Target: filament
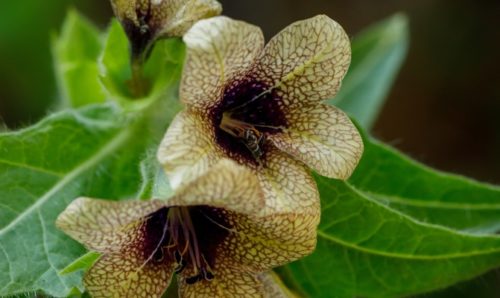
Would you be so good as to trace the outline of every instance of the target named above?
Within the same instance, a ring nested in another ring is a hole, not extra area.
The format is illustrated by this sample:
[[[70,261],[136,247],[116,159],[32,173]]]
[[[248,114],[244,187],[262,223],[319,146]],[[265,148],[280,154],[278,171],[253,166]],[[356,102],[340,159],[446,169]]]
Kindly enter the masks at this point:
[[[192,246],[193,249],[190,249],[190,253],[194,253],[197,267],[199,268],[201,267],[200,254],[196,232],[192,222],[191,217],[187,208],[183,208],[181,209],[184,214],[185,219],[184,217],[183,219],[185,220],[183,227],[187,228],[189,234],[185,236],[187,237],[185,238],[191,237],[193,241]]]
[[[235,107],[228,110],[228,112],[233,112],[238,110],[259,99],[266,94],[271,92],[274,88],[269,88],[271,89],[266,90],[255,96],[253,98],[246,102],[241,104],[241,105]]]
[[[221,228],[226,230],[230,232],[234,232],[234,229],[229,228],[219,223],[210,217],[205,213],[202,211],[199,212],[202,213],[205,218],[206,218],[213,223]]]
[[[155,253],[160,249],[163,242],[165,238],[167,230],[168,230],[168,216],[164,223],[162,233],[162,235],[155,248],[148,257],[143,263],[137,270],[136,272],[137,272],[143,268],[149,261],[151,261],[154,256]]]

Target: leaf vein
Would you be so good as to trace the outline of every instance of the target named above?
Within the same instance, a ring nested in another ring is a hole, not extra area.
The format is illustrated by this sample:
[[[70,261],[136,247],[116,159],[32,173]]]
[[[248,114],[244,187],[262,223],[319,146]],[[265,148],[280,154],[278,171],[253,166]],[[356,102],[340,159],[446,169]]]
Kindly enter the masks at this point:
[[[119,133],[107,143],[103,146],[101,150],[98,150],[94,156],[86,161],[78,165],[50,189],[37,201],[32,205],[26,209],[10,222],[10,223],[0,230],[0,236],[4,235],[13,228],[22,220],[34,212],[54,195],[66,186],[71,183],[83,173],[93,167],[105,157],[109,155],[130,137],[132,131],[125,129]]]
[[[54,171],[47,169],[42,168],[26,164],[0,159],[0,163],[2,163],[9,166],[18,167],[27,169],[43,173],[58,177],[60,177],[64,176],[64,173]]]

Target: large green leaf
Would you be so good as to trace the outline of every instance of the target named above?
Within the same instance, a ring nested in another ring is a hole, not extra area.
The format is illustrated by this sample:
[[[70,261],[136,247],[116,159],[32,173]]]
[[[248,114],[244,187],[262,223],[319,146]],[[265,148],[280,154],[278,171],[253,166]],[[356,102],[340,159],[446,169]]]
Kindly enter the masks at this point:
[[[61,34],[58,38],[53,38],[52,47],[56,77],[58,81],[59,92],[62,100],[62,105],[66,107],[78,107],[93,103],[105,102],[106,97],[105,92],[99,80],[99,72],[97,60],[102,49],[102,44],[99,31],[89,22],[81,16],[75,10],[70,10],[63,25]]]
[[[281,271],[289,285],[311,297],[396,297],[429,291],[447,286],[462,280],[474,277],[490,269],[500,265],[500,236],[480,236],[451,230],[446,228],[417,221],[374,200],[345,182],[317,177],[322,203],[322,219],[318,233],[318,245],[316,251],[310,256],[289,265]]]
[[[452,228],[477,233],[493,233],[500,230],[500,187],[479,183],[470,179],[437,171],[410,159],[390,147],[372,139],[365,138],[365,153],[358,167],[349,182],[357,188],[366,194],[393,209],[401,211],[421,221],[442,225]]]
[[[115,108],[109,106],[88,108],[77,112],[69,111],[51,116],[35,126],[22,131],[0,135],[0,233],[0,295],[12,295],[31,291],[42,290],[51,295],[63,296],[80,283],[80,278],[78,274],[58,276],[58,272],[74,259],[83,253],[83,248],[55,228],[54,223],[57,216],[70,201],[82,194],[110,198],[121,198],[133,195],[140,181],[137,169],[141,152],[141,146],[133,127],[127,125]]]
[[[374,123],[384,103],[390,89],[406,55],[409,41],[408,26],[408,20],[404,14],[397,14],[367,29],[355,37],[352,42],[352,63],[338,95],[330,102],[352,115],[366,129],[370,129]]]

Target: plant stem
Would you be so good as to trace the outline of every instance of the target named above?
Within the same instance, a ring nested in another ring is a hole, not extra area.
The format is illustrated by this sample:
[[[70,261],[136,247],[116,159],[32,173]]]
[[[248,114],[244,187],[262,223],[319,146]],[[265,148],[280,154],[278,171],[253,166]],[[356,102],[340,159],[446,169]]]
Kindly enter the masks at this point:
[[[143,76],[143,63],[142,59],[133,59],[131,62],[131,67],[132,77],[129,84],[130,90],[133,97],[137,98],[144,97],[146,94],[146,82]]]

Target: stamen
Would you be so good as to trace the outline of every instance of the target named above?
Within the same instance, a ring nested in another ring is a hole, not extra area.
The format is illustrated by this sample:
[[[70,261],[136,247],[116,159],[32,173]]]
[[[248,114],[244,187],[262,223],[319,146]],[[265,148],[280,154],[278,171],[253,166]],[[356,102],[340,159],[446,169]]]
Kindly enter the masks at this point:
[[[223,113],[223,117],[221,121],[220,128],[236,138],[243,138],[246,130],[255,130],[255,128],[251,125],[242,121],[231,118],[231,114],[229,113]]]
[[[183,255],[186,254],[186,253],[189,248],[189,239],[190,238],[186,239],[186,243],[184,248],[181,254]]]
[[[178,265],[175,269],[175,273],[179,274],[180,273],[186,268],[187,264],[187,262],[183,259],[181,254],[177,250],[174,252],[174,256]]]
[[[228,112],[224,112],[223,117],[221,121],[220,128],[233,136],[238,138],[242,138],[245,132],[249,130],[256,131],[255,127],[259,127],[272,129],[284,131],[286,128],[283,126],[276,126],[261,124],[253,124],[245,122],[235,119],[231,117],[232,113]]]
[[[220,128],[227,133],[232,136],[239,139],[246,147],[251,153],[255,160],[256,160],[260,163],[260,159],[264,153],[261,147],[265,139],[265,135],[255,128],[254,125],[238,120],[231,118],[230,114],[224,113],[221,121]]]
[[[206,267],[207,268],[202,268],[202,270],[205,280],[209,281],[214,279],[214,276],[211,271],[212,271],[209,264],[205,258],[203,254],[202,257],[205,263]]]
[[[200,256],[200,252],[198,244],[198,240],[197,238],[195,229],[192,222],[191,217],[187,208],[181,208],[181,212],[183,213],[184,224],[183,227],[189,232],[186,234],[187,238],[191,237],[192,241],[193,239],[192,246],[193,250],[190,250],[190,253],[194,254],[196,262],[197,267],[199,268],[201,267]]]
[[[153,255],[153,260],[158,263],[162,261],[164,257],[164,253],[162,248],[160,247]]]
[[[177,249],[174,253],[174,257],[177,263],[181,263],[183,259],[182,260],[182,255],[180,254],[178,250]]]
[[[186,284],[190,285],[194,284],[199,281],[201,281],[202,277],[201,274],[200,274],[187,278],[186,279]]]
[[[185,270],[189,265],[189,271],[193,272],[193,276],[186,278],[186,284],[192,284],[204,280],[209,281],[215,278],[211,266],[205,255],[200,244],[197,233],[201,227],[194,227],[195,222],[198,226],[199,217],[193,218],[191,216],[202,216],[207,219],[215,225],[225,230],[230,230],[230,229],[208,217],[202,209],[196,209],[196,213],[193,213],[192,207],[171,207],[168,211],[164,226],[164,230],[163,235],[157,248],[153,254],[159,258],[164,258],[163,253],[167,252],[170,257],[177,265],[174,269],[175,273],[179,274]],[[158,246],[161,252],[158,255]],[[166,233],[169,239],[166,239]],[[205,224],[209,222],[204,221]]]
[[[214,275],[209,271],[208,271],[204,268],[202,268],[202,274],[204,279],[208,281],[210,281],[214,279]]]
[[[251,103],[254,102],[259,99],[263,96],[267,94],[272,92],[274,88],[269,88],[271,89],[266,90],[255,96],[251,99],[250,100],[245,102],[240,105],[235,107],[228,110],[228,112],[233,112],[245,107],[246,106]]]
[[[176,243],[172,243],[171,245],[172,238],[172,236],[169,242],[169,243],[170,244],[165,247],[169,250],[172,248],[176,247],[177,245]]]
[[[235,230],[227,227],[219,223],[210,217],[204,212],[201,210],[200,209],[200,213],[206,218],[210,221],[223,229],[224,229],[230,232],[235,232]]]
[[[168,228],[168,214],[163,225],[162,235],[157,244],[155,248],[152,252],[139,268],[136,270],[138,271],[142,269],[147,263],[153,259],[157,261],[161,261],[163,258],[163,252],[161,246],[164,241]],[[160,251],[161,256],[160,257],[156,254]]]

